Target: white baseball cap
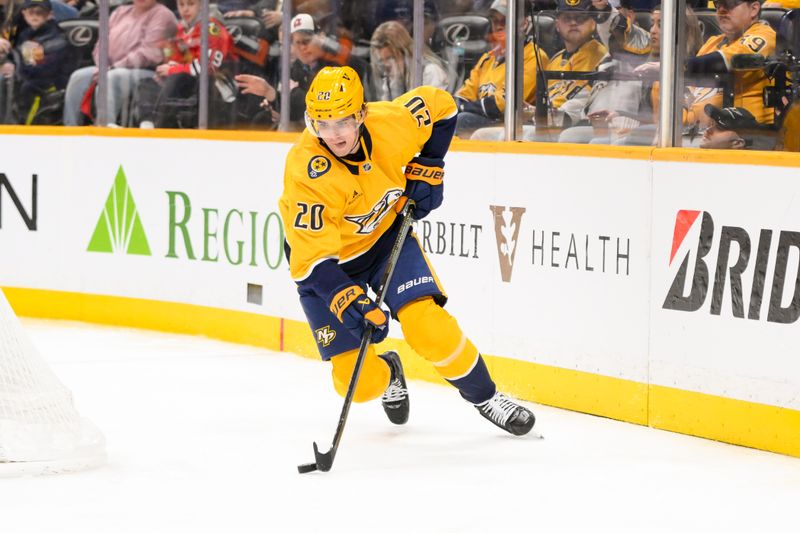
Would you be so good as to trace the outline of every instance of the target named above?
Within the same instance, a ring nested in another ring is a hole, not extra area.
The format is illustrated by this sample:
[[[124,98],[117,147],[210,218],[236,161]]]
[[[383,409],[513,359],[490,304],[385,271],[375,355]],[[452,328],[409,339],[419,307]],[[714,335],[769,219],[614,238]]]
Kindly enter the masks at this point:
[[[290,29],[290,33],[293,33],[297,31],[306,31],[312,33],[316,33],[316,25],[311,15],[303,13],[297,15],[291,20]]]
[[[489,9],[496,11],[502,15],[502,16],[507,17],[508,12],[507,5],[507,0],[494,0],[491,5]]]

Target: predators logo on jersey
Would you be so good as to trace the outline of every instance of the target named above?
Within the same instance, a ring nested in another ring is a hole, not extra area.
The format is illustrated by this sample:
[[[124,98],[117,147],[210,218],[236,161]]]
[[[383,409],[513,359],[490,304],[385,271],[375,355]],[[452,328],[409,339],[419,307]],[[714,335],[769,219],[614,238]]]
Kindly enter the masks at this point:
[[[488,96],[491,96],[495,94],[497,89],[496,85],[492,82],[488,82],[480,85],[478,91],[478,98],[484,98]]]
[[[383,197],[375,204],[369,213],[358,215],[345,215],[344,219],[358,226],[357,234],[367,234],[371,233],[379,226],[381,221],[391,209],[392,207],[403,194],[403,190],[399,189],[391,189],[385,193]]]
[[[331,165],[330,161],[326,156],[318,155],[311,158],[308,164],[307,168],[309,177],[313,179],[317,178],[323,175],[330,169]]]

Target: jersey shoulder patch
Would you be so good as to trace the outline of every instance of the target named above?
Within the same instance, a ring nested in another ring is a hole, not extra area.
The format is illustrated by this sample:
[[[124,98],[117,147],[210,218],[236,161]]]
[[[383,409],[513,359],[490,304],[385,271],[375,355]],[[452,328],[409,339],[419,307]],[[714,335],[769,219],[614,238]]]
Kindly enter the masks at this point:
[[[309,178],[314,179],[318,178],[329,171],[331,167],[331,161],[326,156],[320,155],[315,155],[308,160],[307,171]]]

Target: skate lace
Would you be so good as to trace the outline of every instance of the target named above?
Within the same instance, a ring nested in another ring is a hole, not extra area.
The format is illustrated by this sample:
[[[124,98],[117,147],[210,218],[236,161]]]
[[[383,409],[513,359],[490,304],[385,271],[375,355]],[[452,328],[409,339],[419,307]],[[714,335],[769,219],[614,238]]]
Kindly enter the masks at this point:
[[[382,401],[392,403],[404,400],[408,396],[408,392],[400,380],[396,378],[390,382],[390,384],[385,391],[382,398]]]
[[[501,393],[496,393],[495,395],[478,408],[495,423],[503,427],[509,419],[519,407],[507,397]]]

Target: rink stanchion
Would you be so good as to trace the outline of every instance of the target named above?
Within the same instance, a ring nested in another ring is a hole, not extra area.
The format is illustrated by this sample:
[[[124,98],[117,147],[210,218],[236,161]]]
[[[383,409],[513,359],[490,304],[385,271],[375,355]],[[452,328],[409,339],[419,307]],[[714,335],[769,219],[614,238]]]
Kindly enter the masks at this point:
[[[312,472],[318,470],[324,472],[331,470],[342,436],[362,367],[374,328],[369,322],[362,336],[359,350],[336,430],[330,450],[326,452],[320,452],[317,443],[313,443],[315,462],[298,465],[298,470],[300,474]],[[403,218],[399,231],[390,254],[377,294],[377,307],[382,307],[387,287],[391,279],[404,242],[413,220],[412,215],[415,203],[408,198],[400,214]]]

